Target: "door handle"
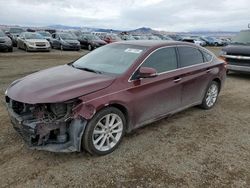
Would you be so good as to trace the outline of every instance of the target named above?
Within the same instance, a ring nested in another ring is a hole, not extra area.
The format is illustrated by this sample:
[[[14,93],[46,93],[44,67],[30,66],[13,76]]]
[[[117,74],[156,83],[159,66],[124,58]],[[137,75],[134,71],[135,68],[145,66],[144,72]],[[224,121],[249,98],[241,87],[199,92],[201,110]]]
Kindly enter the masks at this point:
[[[179,78],[175,78],[174,81],[176,83],[181,81],[183,79],[181,78],[177,77]]]
[[[211,72],[211,69],[209,68],[207,69],[206,70],[207,73]]]

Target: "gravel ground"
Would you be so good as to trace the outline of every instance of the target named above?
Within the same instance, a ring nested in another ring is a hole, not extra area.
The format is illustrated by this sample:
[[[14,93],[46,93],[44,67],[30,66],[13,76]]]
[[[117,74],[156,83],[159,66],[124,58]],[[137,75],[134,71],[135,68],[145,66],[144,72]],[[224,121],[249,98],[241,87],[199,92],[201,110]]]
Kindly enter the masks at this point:
[[[28,53],[14,49],[14,53],[0,53],[0,97],[1,101],[0,110],[0,187],[127,187],[250,187],[250,75],[230,74],[220,95],[217,105],[211,110],[202,110],[197,107],[191,108],[175,115],[139,129],[126,136],[118,149],[109,155],[101,157],[93,157],[86,153],[59,154],[42,151],[29,150],[17,133],[13,130],[4,106],[4,92],[7,86],[14,80],[36,71],[59,64],[64,64],[84,55],[88,51],[72,52],[62,52],[54,50],[50,53]],[[218,54],[219,48],[211,48],[211,50]]]

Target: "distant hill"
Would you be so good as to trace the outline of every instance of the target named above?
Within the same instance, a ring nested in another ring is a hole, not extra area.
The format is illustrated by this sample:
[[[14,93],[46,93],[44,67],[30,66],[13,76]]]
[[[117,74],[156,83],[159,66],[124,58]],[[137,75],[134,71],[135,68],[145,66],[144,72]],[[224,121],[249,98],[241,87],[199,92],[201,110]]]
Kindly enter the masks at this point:
[[[65,30],[69,30],[74,29],[75,30],[79,30],[82,28],[77,26],[73,26],[59,25],[51,25],[46,27],[52,29]]]
[[[150,28],[144,27],[141,28],[135,29],[134,30],[130,30],[129,32],[138,33],[151,33],[155,31]]]
[[[233,36],[237,34],[239,32],[223,31],[203,31],[197,30],[199,31],[181,32],[171,32],[154,30],[154,29],[147,27],[143,27],[131,30],[122,30],[106,29],[102,28],[86,27],[72,26],[56,24],[55,25],[51,25],[43,27],[37,27],[19,26],[26,29],[29,28],[36,30],[37,29],[46,29],[65,30],[81,30],[87,32],[94,32],[92,31],[99,32],[104,32],[111,33],[109,32],[118,33],[125,31],[134,34],[152,34],[150,33],[157,34],[155,33],[170,34],[168,33],[174,34],[174,33],[182,35],[196,35],[203,36],[201,35],[212,36]],[[14,25],[1,25],[0,23],[0,29],[5,29],[9,27],[14,27]],[[15,27],[20,27],[17,25],[15,25]]]

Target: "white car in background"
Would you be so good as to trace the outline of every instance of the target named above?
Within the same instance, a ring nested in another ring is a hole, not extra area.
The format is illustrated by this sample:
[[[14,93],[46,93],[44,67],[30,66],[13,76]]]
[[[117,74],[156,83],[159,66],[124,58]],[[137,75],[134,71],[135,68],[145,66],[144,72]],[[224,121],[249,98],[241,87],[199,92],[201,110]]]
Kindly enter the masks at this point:
[[[20,35],[17,39],[17,48],[26,50],[27,52],[30,51],[50,51],[51,47],[50,43],[42,36],[38,33],[34,32],[24,32],[20,34]]]
[[[188,42],[193,43],[200,46],[205,46],[206,44],[206,42],[201,40],[197,38],[183,38],[182,41],[184,42]]]

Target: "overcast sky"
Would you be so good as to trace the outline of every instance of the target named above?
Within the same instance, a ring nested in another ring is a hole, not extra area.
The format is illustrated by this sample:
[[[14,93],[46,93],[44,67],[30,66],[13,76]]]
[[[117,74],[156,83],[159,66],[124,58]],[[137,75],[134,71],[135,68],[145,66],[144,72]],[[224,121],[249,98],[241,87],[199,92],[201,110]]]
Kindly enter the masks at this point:
[[[247,28],[248,23],[250,23],[250,0],[161,0],[76,0],[0,0],[0,24],[16,24],[26,26],[45,26],[57,24],[73,26],[81,26],[120,29],[125,30],[138,28],[143,26],[161,30],[172,31],[193,31],[197,30],[222,31],[236,31]]]

